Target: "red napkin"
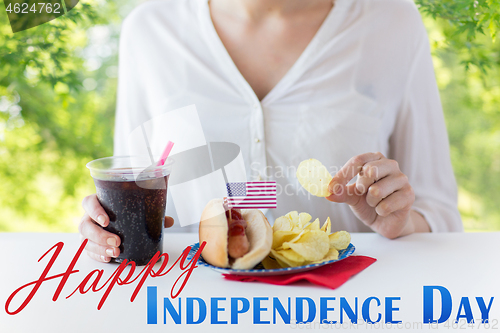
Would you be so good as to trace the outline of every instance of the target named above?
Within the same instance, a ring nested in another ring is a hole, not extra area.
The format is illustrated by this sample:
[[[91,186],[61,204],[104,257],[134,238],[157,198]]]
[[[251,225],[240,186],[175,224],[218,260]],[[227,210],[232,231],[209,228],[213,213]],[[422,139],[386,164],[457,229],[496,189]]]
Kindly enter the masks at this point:
[[[248,276],[227,274],[223,274],[225,279],[236,281],[247,282],[254,281],[278,285],[286,285],[297,281],[304,280],[308,281],[311,283],[333,289],[337,288],[347,281],[350,277],[362,271],[377,260],[374,258],[363,256],[350,256],[340,261],[309,271],[299,273],[273,276]]]

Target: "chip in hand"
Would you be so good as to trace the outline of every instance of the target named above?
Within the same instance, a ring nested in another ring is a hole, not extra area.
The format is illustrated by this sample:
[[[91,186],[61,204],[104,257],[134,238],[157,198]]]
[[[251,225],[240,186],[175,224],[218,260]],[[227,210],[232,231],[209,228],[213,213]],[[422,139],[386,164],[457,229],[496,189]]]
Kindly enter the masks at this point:
[[[331,194],[328,187],[332,177],[325,166],[322,163],[315,159],[308,159],[300,163],[297,169],[296,175],[298,180],[302,187],[306,190],[313,195],[320,197],[326,197]]]

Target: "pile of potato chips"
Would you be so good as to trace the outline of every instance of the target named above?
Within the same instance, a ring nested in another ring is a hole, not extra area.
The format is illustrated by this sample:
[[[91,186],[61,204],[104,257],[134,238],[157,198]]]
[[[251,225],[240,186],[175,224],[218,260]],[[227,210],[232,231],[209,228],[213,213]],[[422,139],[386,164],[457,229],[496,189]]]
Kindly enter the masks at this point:
[[[271,252],[262,262],[265,269],[273,269],[289,267],[296,267],[316,263],[338,259],[338,251],[347,248],[350,243],[351,238],[348,232],[342,231],[331,233],[331,223],[329,217],[320,229],[319,218],[310,223],[312,218],[310,214],[293,211],[284,216],[277,218],[274,223],[273,228],[273,242]]]

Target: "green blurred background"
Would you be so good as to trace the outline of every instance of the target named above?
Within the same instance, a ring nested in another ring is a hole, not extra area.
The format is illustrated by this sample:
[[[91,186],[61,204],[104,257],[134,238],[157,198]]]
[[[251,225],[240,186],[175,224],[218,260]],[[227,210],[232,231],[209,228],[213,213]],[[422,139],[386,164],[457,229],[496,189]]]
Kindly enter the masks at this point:
[[[11,31],[3,0],[0,2],[0,231],[9,232],[42,231],[59,232],[76,232],[78,223],[83,212],[80,203],[83,197],[96,191],[85,164],[92,159],[112,155],[112,142],[117,79],[117,62],[118,40],[121,21],[142,0],[83,0],[66,15],[43,25],[15,34]],[[469,0],[416,0],[429,33],[433,54],[435,68],[448,128],[453,166],[459,187],[459,207],[466,231],[489,231],[500,230],[500,145],[500,44],[496,35],[500,28],[500,4],[498,0],[473,1]]]

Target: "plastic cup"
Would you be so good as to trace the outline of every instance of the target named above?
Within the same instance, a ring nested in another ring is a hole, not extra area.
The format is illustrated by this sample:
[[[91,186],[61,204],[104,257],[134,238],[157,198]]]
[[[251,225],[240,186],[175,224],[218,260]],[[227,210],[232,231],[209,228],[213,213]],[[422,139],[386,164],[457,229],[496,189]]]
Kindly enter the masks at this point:
[[[134,262],[138,265],[145,265],[158,252],[163,253],[163,227],[165,215],[168,181],[173,161],[169,158],[163,166],[158,166],[154,168],[148,168],[152,164],[150,156],[116,156],[97,159],[87,164],[96,186],[97,198],[109,217],[110,223],[104,229],[119,236],[121,240],[120,255],[116,258],[111,259],[115,262],[121,262],[126,259]]]

